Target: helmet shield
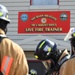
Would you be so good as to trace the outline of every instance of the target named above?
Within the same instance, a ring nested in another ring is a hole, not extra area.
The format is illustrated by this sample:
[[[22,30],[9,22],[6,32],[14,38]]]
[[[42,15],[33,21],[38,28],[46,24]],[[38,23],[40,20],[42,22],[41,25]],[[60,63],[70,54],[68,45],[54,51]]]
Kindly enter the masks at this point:
[[[75,36],[74,32],[75,34],[75,28],[70,28],[70,29],[67,35],[65,36],[64,41],[70,40],[70,39],[74,37],[72,36]]]

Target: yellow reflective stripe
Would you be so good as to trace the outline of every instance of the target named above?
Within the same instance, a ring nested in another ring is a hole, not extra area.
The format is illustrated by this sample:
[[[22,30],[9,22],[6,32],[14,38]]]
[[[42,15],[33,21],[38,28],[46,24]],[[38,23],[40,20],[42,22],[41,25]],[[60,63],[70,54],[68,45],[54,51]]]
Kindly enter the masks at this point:
[[[51,50],[51,46],[49,49],[48,47],[48,52],[52,51]]]
[[[0,17],[4,16],[3,15],[2,11],[1,13],[0,11]]]
[[[75,33],[73,33],[74,38],[75,37]]]
[[[40,45],[39,48],[41,48],[45,42],[44,40]]]
[[[35,57],[36,58],[38,59],[38,56],[36,54]]]

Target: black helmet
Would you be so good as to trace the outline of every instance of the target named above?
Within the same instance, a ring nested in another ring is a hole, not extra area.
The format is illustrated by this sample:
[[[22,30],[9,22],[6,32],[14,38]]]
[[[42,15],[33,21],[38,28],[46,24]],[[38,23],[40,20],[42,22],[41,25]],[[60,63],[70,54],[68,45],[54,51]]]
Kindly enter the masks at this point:
[[[57,47],[56,43],[51,41],[47,39],[42,40],[38,45],[37,45],[35,53],[34,52],[35,58],[36,58],[40,60],[47,60],[51,58],[55,58],[55,56],[53,56],[58,54],[56,54],[57,52]]]

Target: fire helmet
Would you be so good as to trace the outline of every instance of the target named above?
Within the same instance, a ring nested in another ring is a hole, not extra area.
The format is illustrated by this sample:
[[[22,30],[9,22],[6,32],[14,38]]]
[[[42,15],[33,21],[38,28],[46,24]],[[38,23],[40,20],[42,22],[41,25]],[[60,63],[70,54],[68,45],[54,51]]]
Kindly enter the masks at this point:
[[[45,40],[40,41],[36,48],[36,50],[34,54],[36,59],[41,60],[47,60],[51,58],[53,58],[51,59],[55,58],[54,54],[55,55],[57,50],[57,46],[56,43],[51,41],[47,39],[43,39]]]
[[[6,7],[0,4],[0,19],[4,20],[10,23],[10,20],[8,18],[8,11]]]

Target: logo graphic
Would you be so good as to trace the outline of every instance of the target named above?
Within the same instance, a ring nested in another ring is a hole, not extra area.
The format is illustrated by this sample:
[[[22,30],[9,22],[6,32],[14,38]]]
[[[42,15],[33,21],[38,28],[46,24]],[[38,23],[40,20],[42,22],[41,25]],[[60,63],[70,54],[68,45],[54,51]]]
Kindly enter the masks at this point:
[[[42,23],[46,23],[47,22],[46,18],[42,18],[41,21]]]
[[[22,21],[27,21],[28,19],[28,15],[26,14],[22,14],[21,17],[20,17]]]
[[[68,17],[67,14],[64,13],[60,15],[60,19],[64,21],[67,20]]]

